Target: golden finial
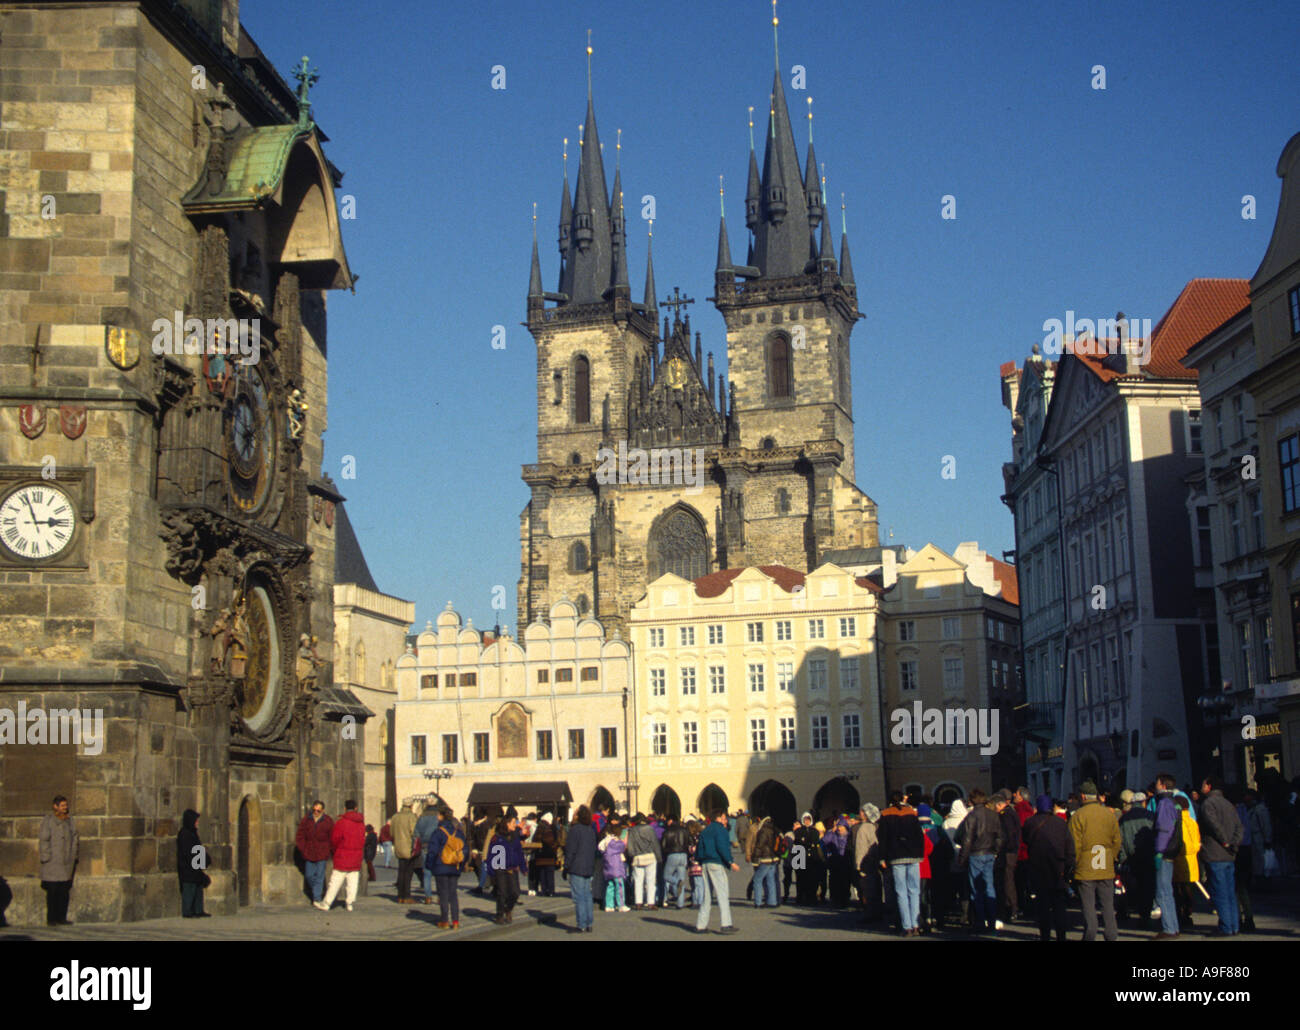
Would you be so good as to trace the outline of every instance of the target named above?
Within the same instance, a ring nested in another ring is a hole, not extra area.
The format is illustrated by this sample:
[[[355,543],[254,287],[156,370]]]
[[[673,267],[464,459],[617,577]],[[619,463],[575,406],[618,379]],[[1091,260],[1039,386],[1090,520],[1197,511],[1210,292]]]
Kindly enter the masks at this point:
[[[754,151],[753,132],[753,114],[754,108],[751,104],[748,108],[749,141],[751,151]]]
[[[591,44],[591,31],[590,27],[587,31],[587,45],[586,49],[587,59],[588,95],[590,101],[592,93],[592,80],[591,59],[593,51]]]
[[[808,121],[809,142],[812,143],[813,139],[813,116],[812,109],[813,99],[810,95],[807,99],[808,111],[807,117]]]
[[[617,137],[616,140],[616,170],[618,170],[620,166],[621,152],[621,128],[616,130]]]
[[[652,238],[653,234],[653,219],[648,219],[648,237]]]
[[[779,54],[779,44],[777,32],[779,21],[777,14],[777,0],[772,0],[772,8],[773,14],[772,21],[774,40],[774,61],[776,70],[779,74],[780,69]]]
[[[844,193],[841,193],[841,202],[842,224],[842,233],[846,235],[846,216],[845,211],[846,207],[844,199]]]
[[[566,136],[563,140],[563,151],[564,173],[567,178],[567,149],[568,139]]]
[[[719,174],[719,184],[720,204],[721,214],[725,219],[725,208],[723,176]]]
[[[579,145],[581,149],[584,146],[585,140],[585,128],[584,124],[580,123],[578,128],[579,130]]]

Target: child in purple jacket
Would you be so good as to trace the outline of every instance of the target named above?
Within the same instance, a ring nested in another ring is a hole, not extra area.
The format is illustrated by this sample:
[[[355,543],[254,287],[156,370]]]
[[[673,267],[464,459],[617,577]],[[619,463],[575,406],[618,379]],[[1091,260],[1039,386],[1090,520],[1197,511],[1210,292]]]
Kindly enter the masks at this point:
[[[602,866],[606,882],[605,911],[631,911],[625,903],[626,844],[613,829],[609,828],[598,846],[603,855]]]

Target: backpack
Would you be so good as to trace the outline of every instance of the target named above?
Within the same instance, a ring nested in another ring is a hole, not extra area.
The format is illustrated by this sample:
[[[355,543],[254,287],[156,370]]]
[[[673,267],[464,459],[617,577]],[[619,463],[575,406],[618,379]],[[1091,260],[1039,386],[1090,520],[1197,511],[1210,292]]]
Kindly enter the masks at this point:
[[[448,830],[444,828],[447,838],[444,844],[439,857],[440,863],[446,866],[460,866],[464,860],[464,841],[456,835],[454,830]]]

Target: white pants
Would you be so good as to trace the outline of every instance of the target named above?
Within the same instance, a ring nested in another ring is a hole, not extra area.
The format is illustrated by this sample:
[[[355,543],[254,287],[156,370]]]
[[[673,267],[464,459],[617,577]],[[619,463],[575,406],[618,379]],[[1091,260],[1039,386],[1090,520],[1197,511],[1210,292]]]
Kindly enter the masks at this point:
[[[633,874],[634,903],[639,905],[644,904],[654,905],[657,886],[657,862],[653,862],[643,866],[633,865]]]
[[[331,875],[327,891],[322,903],[328,908],[332,905],[341,887],[346,883],[346,903],[350,908],[356,899],[359,885],[359,871],[342,872],[334,868]]]

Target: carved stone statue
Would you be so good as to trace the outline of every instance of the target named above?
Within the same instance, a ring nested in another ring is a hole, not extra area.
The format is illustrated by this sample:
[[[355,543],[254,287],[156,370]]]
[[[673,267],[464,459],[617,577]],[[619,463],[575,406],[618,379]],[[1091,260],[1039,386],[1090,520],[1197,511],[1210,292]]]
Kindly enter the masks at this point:
[[[290,394],[287,405],[287,415],[289,423],[289,432],[291,439],[297,441],[302,439],[305,423],[305,416],[309,406],[301,389],[295,387]]]
[[[325,662],[318,656],[315,646],[318,641],[317,637],[304,633],[300,635],[296,663],[296,672],[300,692],[307,693],[315,690],[318,684],[317,669]]]

